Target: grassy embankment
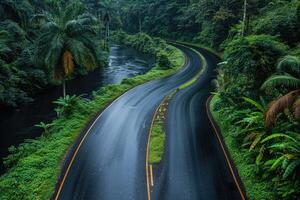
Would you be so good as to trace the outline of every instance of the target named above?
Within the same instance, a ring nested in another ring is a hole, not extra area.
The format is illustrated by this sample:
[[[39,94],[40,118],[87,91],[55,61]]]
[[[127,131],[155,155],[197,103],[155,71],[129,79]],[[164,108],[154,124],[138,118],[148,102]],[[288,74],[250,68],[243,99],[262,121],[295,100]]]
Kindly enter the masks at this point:
[[[172,92],[170,95],[166,96],[157,109],[155,113],[153,118],[153,122],[152,126],[150,130],[150,141],[149,158],[149,162],[152,164],[160,163],[163,157],[165,148],[166,133],[165,128],[165,122],[167,110],[169,103],[170,100],[175,93],[176,92]]]
[[[247,149],[243,149],[239,148],[235,142],[235,139],[231,133],[232,128],[233,129],[232,125],[226,123],[226,121],[221,119],[223,119],[227,116],[222,116],[220,112],[219,112],[214,108],[219,99],[216,94],[212,99],[210,105],[210,110],[215,120],[219,126],[226,145],[237,169],[240,177],[245,186],[247,197],[250,199],[257,199],[261,200],[268,199],[275,199],[272,187],[271,189],[268,180],[264,180],[256,176],[257,172],[256,171],[257,167],[255,163],[250,159],[251,157],[250,153]]]
[[[77,139],[82,130],[95,116],[99,110],[102,110],[114,100],[125,92],[136,86],[144,83],[148,81],[168,76],[174,73],[180,69],[184,60],[184,56],[181,51],[168,45],[166,52],[169,60],[171,64],[169,69],[165,69],[165,67],[158,65],[146,74],[124,80],[120,85],[109,85],[94,93],[92,100],[79,99],[75,106],[72,108],[72,112],[66,117],[59,117],[53,121],[51,127],[47,130],[47,134],[33,140],[28,140],[16,148],[14,147],[10,148],[11,154],[5,159],[5,163],[8,168],[7,172],[0,177],[0,199],[6,200],[11,199],[22,199],[26,200],[41,199],[48,199],[52,196],[56,182],[61,170],[61,166],[67,152]]]

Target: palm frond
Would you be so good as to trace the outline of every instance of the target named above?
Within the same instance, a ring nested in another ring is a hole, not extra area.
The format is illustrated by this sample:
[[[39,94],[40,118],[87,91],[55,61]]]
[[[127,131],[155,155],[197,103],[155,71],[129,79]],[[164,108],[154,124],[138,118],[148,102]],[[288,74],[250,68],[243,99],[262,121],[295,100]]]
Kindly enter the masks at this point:
[[[83,13],[85,10],[85,6],[81,3],[77,1],[77,2],[72,3],[68,5],[64,9],[64,11],[62,11],[61,16],[62,23],[64,23],[65,24],[66,22],[75,18],[79,15]]]
[[[288,75],[274,75],[270,77],[270,78],[265,81],[261,87],[261,89],[265,90],[267,88],[275,87],[280,86],[284,86],[290,88],[299,88],[300,86],[300,79],[287,74]]]
[[[243,97],[244,100],[255,107],[262,112],[265,112],[265,108],[259,103],[254,100],[251,99],[247,97]]]
[[[266,142],[274,139],[277,138],[283,137],[289,139],[293,141],[296,141],[294,138],[286,134],[279,133],[275,133],[271,135],[262,140],[261,143],[265,143]]]
[[[257,145],[258,144],[259,144],[264,134],[265,133],[261,133],[257,135],[255,139],[251,145],[249,149],[249,151],[252,151]]]
[[[265,150],[265,146],[263,145],[260,149],[259,153],[256,158],[256,161],[255,161],[258,166],[260,163],[263,158]]]
[[[62,60],[64,72],[66,76],[70,75],[74,70],[74,65],[73,56],[71,52],[67,50],[68,51],[65,51],[62,57]]]
[[[280,156],[279,158],[275,159],[273,163],[270,168],[270,170],[276,170],[280,165],[286,158],[286,156],[284,155]]]
[[[296,160],[291,161],[285,169],[283,176],[283,178],[287,178],[288,177],[294,172],[296,168],[300,166],[300,159]]]
[[[277,66],[278,70],[282,71],[286,71],[290,72],[288,71],[298,74],[300,74],[300,58],[296,56],[286,55],[288,56],[286,56],[280,60]]]
[[[271,129],[274,125],[276,123],[277,117],[278,114],[284,111],[284,109],[289,108],[292,106],[295,100],[299,95],[300,94],[300,90],[296,90],[289,93],[270,103],[270,104],[265,116],[265,124],[268,129]]]
[[[88,70],[93,70],[96,66],[96,60],[94,55],[91,50],[84,45],[84,43],[78,40],[73,39],[69,39],[67,42],[67,45],[74,57],[76,63],[84,67]]]
[[[297,97],[296,101],[295,101],[293,106],[295,117],[298,119],[300,119],[300,97]]]

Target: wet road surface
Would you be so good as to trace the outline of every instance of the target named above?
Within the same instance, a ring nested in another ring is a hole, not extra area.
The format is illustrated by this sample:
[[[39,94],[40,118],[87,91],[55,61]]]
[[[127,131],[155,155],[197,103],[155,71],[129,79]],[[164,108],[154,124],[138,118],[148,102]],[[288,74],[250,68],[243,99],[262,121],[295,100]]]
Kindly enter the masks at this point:
[[[161,177],[161,181],[155,189],[152,199],[169,200],[231,200],[242,199],[236,186],[225,159],[225,157],[207,115],[206,108],[206,102],[210,94],[213,90],[211,82],[215,75],[215,68],[217,64],[218,58],[204,49],[197,49],[205,57],[207,64],[207,68],[198,81],[189,87],[177,93],[170,102],[167,115],[167,135],[166,150]]]
[[[107,109],[103,113],[95,124],[81,147],[67,176],[58,199],[67,200],[71,199],[104,200],[142,200],[147,199],[145,165],[146,144],[151,120],[156,108],[165,96],[177,87],[191,79],[200,71],[203,66],[197,53],[188,48],[180,47],[187,56],[188,60],[184,69],[172,76],[164,79],[153,81],[137,87],[124,94]],[[207,51],[199,49],[207,62],[207,68],[197,82],[185,89],[180,91],[174,96],[169,105],[167,123],[167,141],[162,173],[159,182],[151,193],[151,199],[174,200],[230,200],[241,199],[219,144],[207,116],[205,103],[212,90],[211,81],[215,74],[214,70],[218,59]]]
[[[146,191],[145,157],[146,141],[152,116],[156,108],[165,96],[180,85],[186,82],[196,75],[200,69],[200,65],[197,64],[197,54],[189,49],[184,47],[180,47],[185,53],[189,59],[184,69],[170,77],[153,81],[137,87],[131,90],[125,94],[104,111],[89,133],[78,152],[71,167],[61,191],[59,198],[63,200],[74,199],[99,200],[125,200],[130,199],[141,200],[147,198]]]

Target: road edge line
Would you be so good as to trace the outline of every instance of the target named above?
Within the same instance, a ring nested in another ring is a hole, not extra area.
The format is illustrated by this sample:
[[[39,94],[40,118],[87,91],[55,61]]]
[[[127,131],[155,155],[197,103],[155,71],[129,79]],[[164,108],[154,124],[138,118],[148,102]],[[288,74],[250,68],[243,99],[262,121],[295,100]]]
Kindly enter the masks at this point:
[[[200,70],[193,78],[182,84],[176,88],[171,91],[168,95],[166,95],[156,109],[152,118],[151,125],[148,133],[148,137],[146,153],[146,178],[147,190],[147,194],[148,200],[151,200],[151,192],[149,182],[150,182],[149,179],[149,156],[150,144],[153,126],[154,124],[155,118],[157,115],[158,110],[166,100],[167,99],[170,97],[170,101],[172,99],[179,90],[182,90],[187,88],[195,83],[201,76],[205,71],[207,68],[207,62],[203,55],[195,49],[192,47],[188,46],[184,44],[173,42],[168,42],[172,45],[173,44],[181,46],[187,48],[191,50],[198,55],[201,61],[201,64],[204,66]],[[183,85],[194,80],[196,80],[193,82],[188,86],[184,88],[180,89]],[[185,61],[182,67],[186,65],[187,65],[189,59],[188,59],[186,54],[184,54],[185,56]],[[170,96],[171,94],[171,98]]]
[[[236,186],[239,192],[242,199],[242,200],[246,200],[246,196],[242,186],[239,184],[241,184],[241,180],[236,176],[239,176],[235,173],[237,173],[236,167],[232,166],[232,162],[230,158],[230,155],[228,155],[228,151],[226,151],[227,146],[226,148],[224,145],[227,145],[224,142],[223,138],[218,131],[218,125],[216,125],[215,120],[214,120],[211,112],[209,106],[212,99],[214,95],[210,95],[212,96],[209,96],[206,102],[206,107],[207,115],[212,126],[214,130],[215,135],[217,136],[218,142],[221,147],[222,150],[228,166],[230,170],[232,176],[234,180]]]
[[[106,110],[110,108],[113,104],[126,94],[135,89],[135,88],[147,83],[152,82],[150,81],[154,81],[157,79],[154,79],[141,84],[134,87],[126,91],[111,102],[97,115],[96,115],[94,120],[89,123],[92,123],[88,129],[83,135],[83,137],[78,141],[80,141],[75,150],[73,154],[68,156],[72,156],[70,161],[68,162],[66,171],[63,174],[59,175],[62,176],[62,180],[60,181],[59,188],[57,185],[55,188],[53,196],[52,195],[51,199],[58,200],[59,198],[66,179],[72,166],[75,159],[80,149],[80,148],[87,137],[89,133],[92,129],[96,123],[101,117]],[[177,48],[184,56],[184,62],[181,67],[178,68],[177,72],[174,72],[174,74],[171,74],[165,77],[167,77],[172,76],[185,66],[187,62],[187,56],[184,54],[185,53],[178,48]],[[176,48],[175,45],[174,48]]]
[[[80,142],[76,148],[76,149],[73,155],[63,176],[63,178],[57,191],[55,195],[55,200],[58,200],[62,189],[64,185],[66,179],[70,170],[77,155],[80,149],[80,148],[88,135],[96,123],[107,109],[108,109],[117,101],[126,94],[128,93],[135,88],[135,87],[125,92],[110,103],[96,118],[90,126],[88,130],[85,133],[80,141]]]

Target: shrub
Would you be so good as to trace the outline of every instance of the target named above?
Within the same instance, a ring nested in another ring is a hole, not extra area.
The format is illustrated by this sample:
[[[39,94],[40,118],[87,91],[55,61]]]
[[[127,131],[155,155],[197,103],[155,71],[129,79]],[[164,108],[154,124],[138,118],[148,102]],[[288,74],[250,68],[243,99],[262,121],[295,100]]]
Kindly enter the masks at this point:
[[[115,32],[112,37],[114,41],[122,43],[126,45],[131,46],[136,49],[145,53],[153,55],[156,57],[159,68],[164,69],[170,69],[172,66],[172,61],[169,59],[171,58],[173,53],[174,53],[172,48],[171,48],[167,45],[166,41],[160,38],[153,38],[148,35],[144,33],[140,33],[133,35],[128,35],[124,32]]]
[[[299,42],[300,27],[298,19],[299,11],[297,7],[299,4],[298,0],[293,0],[289,3],[285,2],[279,3],[273,5],[271,4],[274,8],[269,8],[267,12],[266,12],[256,20],[255,20],[253,24],[254,28],[253,27],[253,32],[257,34],[269,34],[274,36],[279,35],[282,41],[287,41],[289,45],[293,45]]]
[[[224,57],[226,61],[219,67],[224,73],[226,85],[224,93],[229,97],[236,99],[237,96],[242,96],[257,97],[256,95],[260,93],[259,89],[263,82],[266,78],[276,71],[276,64],[277,60],[285,54],[287,49],[287,46],[277,41],[275,37],[267,35],[252,35],[247,37],[235,39],[226,45],[225,48]]]
[[[170,69],[171,67],[171,61],[169,59],[168,53],[166,51],[162,50],[158,52],[156,56],[158,66],[162,69]]]

